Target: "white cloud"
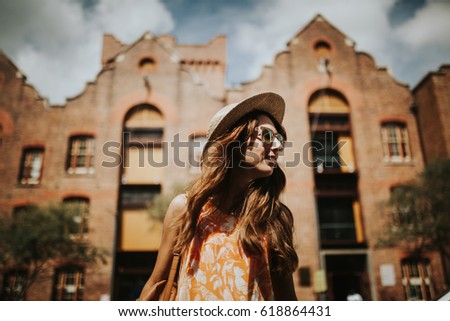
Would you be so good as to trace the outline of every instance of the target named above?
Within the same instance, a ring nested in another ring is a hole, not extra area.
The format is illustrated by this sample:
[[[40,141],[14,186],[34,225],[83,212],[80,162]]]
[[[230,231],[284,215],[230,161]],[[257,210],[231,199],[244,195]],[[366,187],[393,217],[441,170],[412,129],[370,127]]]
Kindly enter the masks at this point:
[[[189,16],[183,16],[183,24],[177,32],[189,43],[202,43],[219,34],[228,34],[228,83],[236,83],[255,79],[260,73],[263,64],[271,64],[276,54],[284,49],[287,42],[319,13],[356,43],[358,51],[364,51],[372,55],[380,66],[386,66],[393,70],[395,78],[412,85],[429,71],[437,68],[440,64],[449,62],[450,42],[447,34],[450,29],[450,5],[448,1],[430,0],[410,18],[395,28],[388,21],[389,13],[397,0],[295,0],[260,0],[240,3],[234,2],[224,3],[216,10],[191,10]],[[111,33],[125,43],[132,43],[145,32],[164,33],[172,32],[175,22],[161,0],[96,0],[96,5],[87,10],[82,7],[81,0],[24,0],[20,1],[0,0],[0,47],[27,76],[30,83],[34,84],[42,95],[50,98],[52,103],[62,103],[66,98],[80,93],[87,81],[93,80],[100,69],[102,33]],[[192,2],[180,0],[177,9],[183,12]]]
[[[241,15],[233,27],[230,37],[235,39],[236,45],[234,49],[230,49],[230,58],[242,62],[237,66],[232,66],[229,72],[231,83],[253,80],[260,74],[262,65],[272,63],[276,54],[285,49],[286,42],[290,39],[319,13],[343,33],[356,42],[356,50],[366,52],[374,57],[378,66],[389,67],[395,79],[413,86],[428,72],[437,69],[442,63],[449,63],[450,43],[448,32],[450,28],[450,2],[446,0],[429,0],[411,17],[400,26],[394,27],[389,20],[389,14],[397,0],[349,0],[345,1],[327,0],[300,0],[296,1],[284,0],[265,0],[257,2],[257,7],[253,10]]]
[[[398,39],[415,48],[433,45],[445,45],[450,47],[449,35],[450,27],[450,2],[443,2],[429,1],[426,6],[418,11],[413,19],[408,20],[397,29],[396,32]]]
[[[91,12],[84,11],[80,1],[68,0],[16,1],[0,0],[0,30],[7,30],[6,34],[0,37],[0,46],[25,74],[30,83],[36,87],[41,95],[50,98],[51,103],[64,103],[66,98],[77,94],[84,88],[86,81],[93,80],[100,69],[102,38],[104,32],[112,33],[124,42],[133,42],[146,31],[161,32],[168,32],[173,28],[174,24],[172,17],[159,0],[138,0],[132,1],[100,0]]]
[[[165,7],[161,4],[159,0],[136,0],[132,1],[116,0],[100,0],[95,10],[95,23],[104,31],[114,35],[123,41],[128,42],[134,41],[138,37],[142,35],[144,31],[161,32],[165,32],[169,31],[175,26],[170,14]]]
[[[245,70],[240,70],[241,74],[246,72],[250,78],[254,78],[260,73],[262,64],[271,64],[276,53],[284,49],[286,42],[290,39],[319,13],[337,28],[357,42],[358,49],[369,52],[384,63],[389,62],[387,51],[387,41],[390,33],[387,13],[396,0],[365,1],[359,0],[340,1],[330,0],[305,0],[299,1],[281,0],[277,1],[266,0],[258,3],[258,8],[247,14],[248,20],[256,23],[243,22],[234,26],[234,35],[237,39],[237,50],[253,57],[251,64],[247,66]]]

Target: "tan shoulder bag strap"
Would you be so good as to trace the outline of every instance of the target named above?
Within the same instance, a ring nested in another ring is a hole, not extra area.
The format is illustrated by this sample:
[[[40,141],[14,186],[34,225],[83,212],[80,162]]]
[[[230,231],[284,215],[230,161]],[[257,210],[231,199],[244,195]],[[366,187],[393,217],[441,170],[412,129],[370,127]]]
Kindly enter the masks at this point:
[[[163,301],[168,301],[170,297],[173,285],[175,281],[175,277],[176,277],[178,271],[180,258],[180,254],[178,253],[174,253],[172,262],[171,267],[166,285],[164,289],[163,296]]]

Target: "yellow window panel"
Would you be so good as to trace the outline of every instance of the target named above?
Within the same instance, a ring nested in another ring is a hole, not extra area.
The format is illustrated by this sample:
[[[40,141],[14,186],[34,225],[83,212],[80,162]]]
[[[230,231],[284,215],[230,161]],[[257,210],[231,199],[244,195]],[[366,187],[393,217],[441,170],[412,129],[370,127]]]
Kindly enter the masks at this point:
[[[124,170],[124,175],[122,181],[123,184],[158,184],[162,183],[164,168],[167,164],[163,164],[163,152],[162,148],[143,148],[131,147],[126,150],[126,156],[128,161]]]
[[[341,98],[337,96],[327,93],[323,93],[325,94],[319,96],[310,103],[309,110],[312,113],[349,113],[349,108],[346,102]]]
[[[163,128],[165,124],[164,125],[164,120],[162,115],[158,110],[148,108],[142,109],[135,112],[127,119],[125,123],[125,127],[130,128]]]
[[[341,170],[342,172],[351,173],[355,171],[355,164],[353,151],[353,147],[352,138],[349,136],[340,136],[338,139],[338,143],[340,147],[339,151],[339,155],[341,163]]]
[[[356,199],[353,203],[353,211],[355,227],[356,238],[356,242],[359,243],[363,243],[365,238],[364,237],[364,232],[363,227],[361,210],[359,202]]]
[[[150,218],[147,210],[143,209],[139,210],[124,210],[122,213],[121,236],[121,251],[156,251],[159,249],[162,235],[162,222]]]

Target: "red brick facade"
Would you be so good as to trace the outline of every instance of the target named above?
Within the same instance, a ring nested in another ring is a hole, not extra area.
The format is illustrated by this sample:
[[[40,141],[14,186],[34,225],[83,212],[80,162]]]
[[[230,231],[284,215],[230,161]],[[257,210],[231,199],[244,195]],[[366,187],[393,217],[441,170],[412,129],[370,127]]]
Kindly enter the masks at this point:
[[[285,122],[289,140],[294,145],[286,149],[284,157],[288,182],[283,198],[295,216],[295,241],[303,273],[294,273],[298,299],[314,300],[320,297],[315,291],[314,276],[318,270],[326,270],[328,299],[342,299],[351,282],[369,300],[405,300],[402,278],[401,261],[406,256],[398,249],[375,249],[377,236],[382,225],[379,204],[389,197],[391,187],[413,177],[424,168],[422,148],[428,158],[448,156],[450,140],[448,107],[449,69],[445,66],[437,73],[430,74],[412,93],[407,86],[395,81],[386,69],[378,67],[370,55],[355,51],[354,43],[319,15],[290,40],[286,49],[275,57],[273,65],[264,67],[259,78],[233,89],[225,89],[226,37],[218,36],[206,45],[179,45],[172,36],[154,36],[148,33],[131,45],[124,45],[110,35],[105,35],[102,59],[103,67],[95,82],[87,84],[85,90],[62,106],[49,106],[25,80],[17,68],[4,55],[0,55],[0,121],[2,128],[0,140],[0,208],[10,213],[17,206],[79,196],[89,198],[89,240],[112,253],[106,265],[86,268],[84,300],[99,300],[102,295],[111,295],[112,299],[128,298],[120,284],[125,284],[134,270],[139,270],[139,277],[148,276],[152,268],[138,263],[130,267],[126,260],[138,260],[139,254],[151,261],[147,253],[122,251],[119,247],[123,215],[119,197],[125,187],[121,166],[106,167],[101,164],[112,160],[105,153],[105,143],[121,142],[123,127],[129,111],[136,105],[152,106],[161,112],[164,123],[162,140],[170,143],[178,133],[181,142],[187,142],[192,134],[205,133],[211,116],[223,106],[259,92],[273,91],[285,98],[287,104]],[[344,131],[354,163],[349,171],[320,171],[308,164],[312,154],[310,142],[316,127],[313,123],[332,115],[318,113],[312,116],[312,97],[322,98],[331,93],[346,105]],[[351,204],[355,237],[341,241],[338,236],[329,243],[322,240],[319,232],[326,224],[321,223],[321,208],[326,208],[327,200]],[[77,135],[87,135],[95,139],[94,172],[87,174],[69,174],[67,170],[68,145],[70,138]],[[44,152],[41,180],[37,185],[25,186],[18,183],[22,153],[25,147],[43,146]],[[382,137],[382,126],[387,123],[401,124],[407,133],[408,152],[401,162],[386,158]],[[188,167],[177,166],[169,144],[169,163],[162,171],[161,192],[168,192],[176,183],[189,181],[192,177]],[[31,300],[51,300],[52,274],[32,287],[26,297]],[[444,287],[440,259],[436,254],[428,254],[435,294]],[[416,119],[409,109],[415,100],[419,108],[419,121],[424,141],[430,141],[429,135],[439,138],[435,146],[421,145]],[[331,180],[343,184],[353,184],[344,195],[336,190],[322,190],[319,184]],[[379,270],[384,263],[391,268],[394,284],[387,284]],[[188,148],[181,148],[179,157],[188,160]],[[421,113],[433,109],[433,115]],[[432,126],[438,119],[441,127]],[[149,70],[144,65],[145,61],[150,62]]]
[[[449,90],[450,82],[450,65],[442,65],[439,70],[435,72],[431,72],[414,88],[413,93],[415,100],[417,117],[423,141],[423,151],[426,162],[431,162],[436,159],[440,158],[449,157],[450,153],[450,94]]]

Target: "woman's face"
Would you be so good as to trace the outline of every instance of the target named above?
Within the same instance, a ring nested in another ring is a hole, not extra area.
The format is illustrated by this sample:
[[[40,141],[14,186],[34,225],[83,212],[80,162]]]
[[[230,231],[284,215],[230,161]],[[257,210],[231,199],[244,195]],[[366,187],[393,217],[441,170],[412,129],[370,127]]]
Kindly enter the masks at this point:
[[[273,122],[268,116],[262,114],[257,117],[257,126],[254,133],[249,139],[247,143],[247,147],[244,154],[243,165],[247,173],[251,175],[253,179],[270,176],[273,172],[274,168],[277,164],[278,153],[283,147],[283,138],[279,137],[277,130]]]

